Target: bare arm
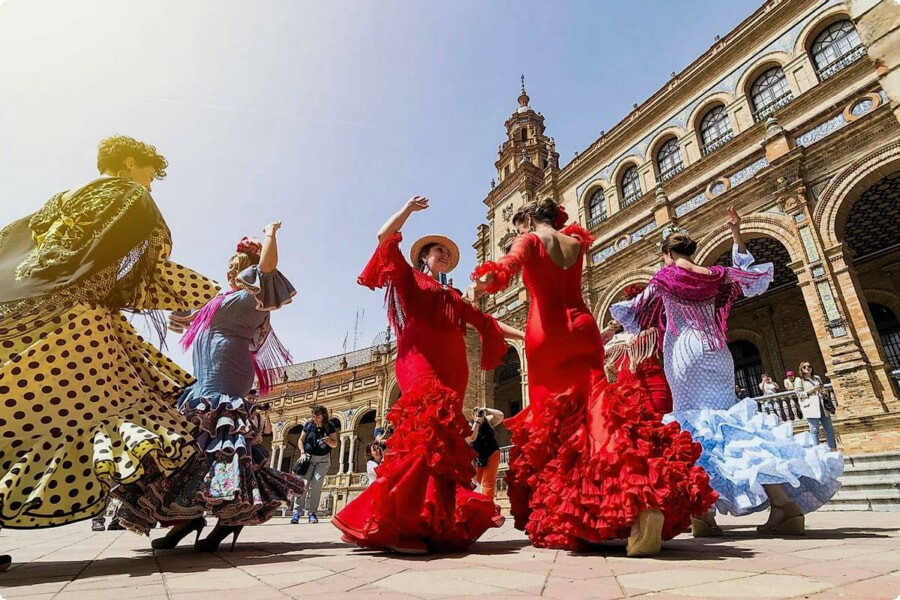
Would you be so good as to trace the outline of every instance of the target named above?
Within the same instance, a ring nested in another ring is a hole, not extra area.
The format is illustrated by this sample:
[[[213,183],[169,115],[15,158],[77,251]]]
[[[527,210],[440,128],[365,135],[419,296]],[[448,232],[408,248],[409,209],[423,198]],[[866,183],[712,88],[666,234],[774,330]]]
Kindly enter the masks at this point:
[[[498,325],[500,329],[503,333],[505,338],[515,340],[520,340],[524,341],[525,337],[525,333],[521,330],[510,326],[502,322],[498,321]]]
[[[306,455],[305,446],[307,435],[305,429],[301,434],[298,440],[298,444],[300,452],[300,457],[302,458]]]
[[[338,445],[338,437],[336,432],[334,432],[325,437],[325,442],[328,447],[332,449],[336,448]]]
[[[281,226],[281,222],[277,221],[264,228],[265,237],[262,244],[262,248],[260,256],[259,269],[262,273],[271,273],[277,268],[278,260],[278,254],[276,236],[276,232]]]
[[[490,424],[490,425],[495,427],[501,423],[504,420],[505,416],[503,412],[496,409],[486,408],[485,411],[486,415],[486,419]]]
[[[403,208],[389,218],[380,229],[378,233],[378,241],[380,242],[386,237],[394,234],[400,231],[405,223],[413,212],[423,210],[428,208],[428,199],[421,196],[413,196],[403,207]]]
[[[472,428],[471,434],[464,439],[469,444],[473,443],[477,437],[482,421],[481,419],[476,419]]]
[[[733,207],[728,207],[728,219],[734,243],[738,246],[738,252],[742,254],[747,254],[747,249],[742,237],[740,230],[741,222],[741,218]]]

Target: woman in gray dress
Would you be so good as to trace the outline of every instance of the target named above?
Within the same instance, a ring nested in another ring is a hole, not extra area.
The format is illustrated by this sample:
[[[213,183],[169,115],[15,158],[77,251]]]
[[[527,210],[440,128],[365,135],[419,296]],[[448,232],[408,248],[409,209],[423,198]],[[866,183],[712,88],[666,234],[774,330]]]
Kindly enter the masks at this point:
[[[268,467],[268,452],[258,444],[264,432],[259,429],[258,407],[247,399],[256,377],[260,393],[265,394],[291,358],[271,331],[269,313],[290,302],[296,292],[290,282],[276,269],[278,260],[276,236],[280,221],[267,226],[263,243],[244,237],[229,263],[227,274],[230,290],[216,297],[194,315],[173,315],[169,327],[179,332],[186,329],[182,344],[193,349],[193,362],[197,382],[185,390],[178,402],[178,409],[195,427],[196,442],[200,451],[194,459],[170,478],[149,477],[120,491],[124,504],[119,519],[128,527],[147,534],[157,520],[174,528],[164,537],[152,541],[155,549],[173,549],[184,536],[197,531],[196,551],[215,551],[223,539],[233,534],[232,549],[242,526],[264,523],[286,500],[289,492],[301,494],[306,486],[301,479]],[[199,540],[199,534],[205,525],[204,512],[211,512],[219,520],[209,537]]]

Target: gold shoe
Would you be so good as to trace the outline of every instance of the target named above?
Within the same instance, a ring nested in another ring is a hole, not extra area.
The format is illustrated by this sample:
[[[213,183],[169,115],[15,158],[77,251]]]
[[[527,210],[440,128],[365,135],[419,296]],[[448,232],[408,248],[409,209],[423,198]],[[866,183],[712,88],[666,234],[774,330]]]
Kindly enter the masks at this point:
[[[805,517],[800,509],[795,503],[791,502],[782,506],[777,506],[773,505],[773,509],[780,509],[783,513],[781,520],[776,523],[767,523],[756,528],[759,533],[770,535],[787,535],[798,536],[805,535]]]
[[[656,555],[661,551],[662,539],[661,534],[664,523],[664,517],[660,510],[646,510],[641,512],[632,528],[632,533],[627,540],[626,553],[627,557],[651,557]]]
[[[692,517],[691,522],[691,530],[693,537],[697,538],[702,537],[720,537],[724,535],[724,530],[716,524],[712,524],[704,519]]]

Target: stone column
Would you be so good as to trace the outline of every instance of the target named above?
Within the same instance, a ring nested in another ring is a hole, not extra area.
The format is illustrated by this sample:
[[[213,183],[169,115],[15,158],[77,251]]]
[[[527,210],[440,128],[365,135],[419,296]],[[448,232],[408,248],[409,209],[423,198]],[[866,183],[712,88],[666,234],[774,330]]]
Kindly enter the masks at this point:
[[[275,469],[277,456],[281,446],[277,445],[274,445],[271,451],[269,468]]]
[[[345,466],[344,459],[346,444],[347,436],[340,436],[340,444],[338,454],[338,474],[341,474],[345,473]]]
[[[282,467],[284,455],[285,447],[283,444],[279,448],[277,463],[274,468],[280,471]]]
[[[347,470],[346,472],[351,474],[354,473],[355,465],[357,437],[354,433],[350,439],[349,455],[347,463]]]
[[[759,329],[765,342],[766,350],[770,360],[771,373],[770,374],[775,381],[779,381],[785,372],[784,364],[774,324],[772,320],[772,315],[773,309],[771,305],[766,305],[755,310],[754,315],[757,321],[758,325],[762,325]]]

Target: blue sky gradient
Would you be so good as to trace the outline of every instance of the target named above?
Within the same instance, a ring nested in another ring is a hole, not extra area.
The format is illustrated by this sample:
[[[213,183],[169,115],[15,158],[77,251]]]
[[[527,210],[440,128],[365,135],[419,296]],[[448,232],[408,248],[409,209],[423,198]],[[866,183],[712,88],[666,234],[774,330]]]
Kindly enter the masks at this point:
[[[118,132],[155,144],[170,162],[169,178],[154,185],[154,196],[174,233],[174,259],[221,281],[234,244],[245,234],[259,234],[266,223],[280,218],[281,269],[300,291],[294,302],[273,317],[277,331],[298,361],[339,353],[358,308],[366,310],[358,345],[363,348],[386,326],[381,294],[355,285],[355,278],[371,254],[379,225],[412,194],[428,195],[433,207],[413,218],[406,230],[407,240],[435,231],[455,238],[464,254],[455,278],[460,286],[473,266],[475,228],[485,220],[484,196],[488,192],[498,145],[506,138],[503,123],[516,106],[520,73],[524,73],[532,107],[543,113],[564,165],[648,96],[761,5],[761,0],[508,1],[292,0],[158,0],[142,2],[111,0],[10,0],[0,3],[0,220],[2,224],[34,211],[55,192],[82,184],[95,176],[95,146],[101,138]],[[172,343],[169,350],[181,364],[190,365]]]

